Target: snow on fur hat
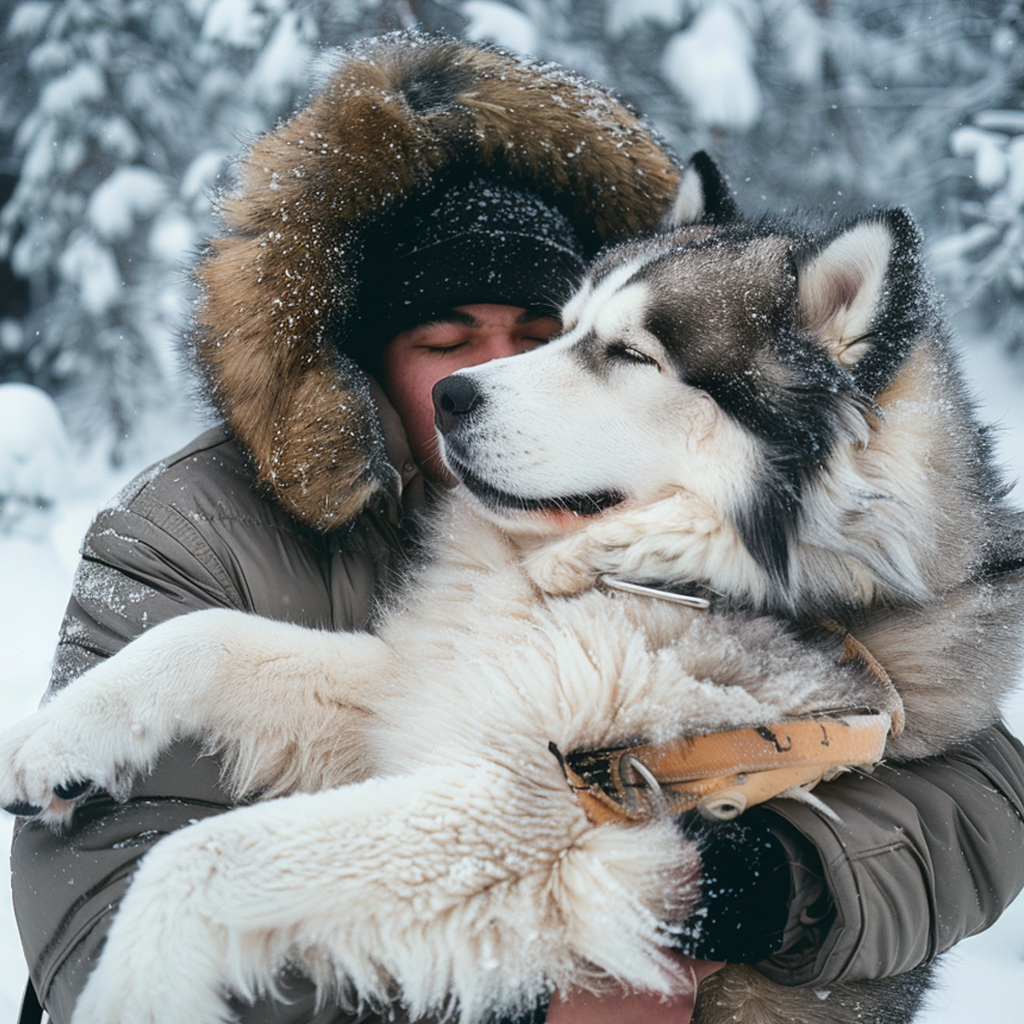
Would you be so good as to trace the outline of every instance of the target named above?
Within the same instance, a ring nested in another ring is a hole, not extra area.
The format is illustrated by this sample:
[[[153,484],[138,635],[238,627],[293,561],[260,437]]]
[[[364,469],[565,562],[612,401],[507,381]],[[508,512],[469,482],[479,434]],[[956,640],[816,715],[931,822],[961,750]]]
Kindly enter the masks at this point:
[[[333,74],[307,108],[256,142],[240,167],[240,186],[220,203],[226,229],[211,244],[195,273],[201,292],[191,337],[195,364],[209,394],[253,462],[256,477],[294,517],[321,532],[341,528],[367,505],[394,495],[398,476],[387,460],[378,416],[366,376],[346,354],[360,350],[362,327],[355,302],[368,267],[365,255],[377,233],[403,204],[425,194],[450,175],[482,176],[537,195],[568,218],[587,259],[602,245],[653,229],[671,202],[681,172],[648,127],[603,90],[558,67],[514,56],[492,47],[407,32],[364,41],[338,53]]]

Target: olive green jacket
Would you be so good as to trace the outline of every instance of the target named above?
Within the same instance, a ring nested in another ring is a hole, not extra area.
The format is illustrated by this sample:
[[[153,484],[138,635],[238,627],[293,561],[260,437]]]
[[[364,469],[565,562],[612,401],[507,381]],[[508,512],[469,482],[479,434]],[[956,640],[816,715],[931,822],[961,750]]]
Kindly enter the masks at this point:
[[[838,822],[805,805],[782,800],[770,804],[793,865],[793,898],[784,952],[757,966],[778,982],[820,985],[903,972],[992,923],[1024,883],[1024,749],[999,727],[945,757],[832,782],[816,791],[836,813]],[[228,607],[316,627],[357,630],[370,621],[374,601],[400,557],[399,508],[393,504],[368,507],[347,529],[324,535],[303,526],[254,486],[252,469],[230,433],[216,428],[139,478],[96,519],[88,535],[60,640],[52,686],[61,687],[98,660],[117,651],[146,628],[175,615],[206,607]],[[171,751],[124,805],[96,796],[79,810],[73,830],[60,838],[36,824],[24,824],[15,837],[12,862],[15,910],[33,981],[55,1024],[65,1024],[139,858],[165,833],[228,808],[214,761],[184,744]],[[311,985],[297,978],[290,981],[289,1002],[266,1001],[240,1010],[245,1023],[348,1024],[364,1019],[333,1006],[315,1012]],[[408,463],[398,443],[388,451],[398,467]],[[417,475],[406,469],[407,494],[415,490]]]

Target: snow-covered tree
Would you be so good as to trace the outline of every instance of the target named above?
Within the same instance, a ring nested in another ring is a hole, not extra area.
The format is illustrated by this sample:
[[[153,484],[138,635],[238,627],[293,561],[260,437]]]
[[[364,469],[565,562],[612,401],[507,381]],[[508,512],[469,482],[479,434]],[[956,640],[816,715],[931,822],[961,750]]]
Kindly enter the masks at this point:
[[[41,297],[18,331],[19,344],[30,352],[22,361],[7,360],[5,377],[32,381],[57,394],[76,435],[103,436],[115,455],[139,412],[182,390],[168,385],[176,369],[174,350],[185,320],[188,264],[211,227],[211,194],[244,139],[269,127],[307,93],[309,55],[324,37],[337,33],[339,41],[415,21],[406,3],[251,0],[21,0],[7,22],[6,45],[24,49],[19,74],[30,76],[36,101],[20,122],[12,142],[19,164],[17,187],[0,214],[0,251],[20,277],[33,280]],[[12,87],[15,69],[0,70],[2,85]]]
[[[965,298],[995,314],[991,326],[1006,337],[1020,333],[1021,219],[1017,172],[1021,128],[1005,111],[1021,109],[1024,98],[1024,52],[1020,4],[998,0],[931,0],[923,4],[892,4],[890,0],[591,0],[585,22],[573,0],[466,0],[452,5],[471,16],[466,33],[516,48],[527,42],[539,56],[558,60],[608,84],[647,115],[684,157],[697,148],[708,148],[722,161],[747,211],[833,210],[840,215],[872,205],[908,205],[934,242],[955,232],[961,263],[944,279],[955,305]],[[999,182],[967,179],[975,153]]]
[[[22,160],[17,188],[0,216],[0,245],[9,255],[15,272],[44,282],[48,300],[35,309],[29,323],[36,379],[52,389],[73,393],[79,411],[91,408],[102,414],[96,423],[81,415],[79,426],[110,427],[118,437],[128,428],[134,403],[152,398],[160,367],[153,339],[163,308],[153,308],[145,288],[168,253],[156,249],[175,210],[175,149],[189,132],[178,111],[185,109],[184,82],[174,66],[177,48],[173,20],[164,21],[159,14],[171,8],[104,0],[73,0],[64,4],[21,4],[12,21],[28,6],[37,10],[42,29],[27,55],[28,68],[38,87],[38,102],[19,127],[14,144]]]
[[[1024,13],[1018,4],[1008,4],[992,30],[991,60],[1006,69],[1007,87],[994,106],[976,111],[950,134],[949,146],[957,173],[953,180],[955,195],[949,206],[954,230],[934,247],[934,255],[941,282],[976,328],[995,337],[1024,358],[1024,149]]]
[[[28,70],[26,50],[39,35],[46,15],[45,5],[39,3],[12,9],[0,9],[0,107],[0,208],[9,199],[18,180],[20,162],[13,150],[13,140],[19,126],[33,106],[37,98],[33,80]],[[38,283],[24,276],[15,275],[6,253],[0,251],[0,380],[33,377],[34,353],[24,321],[31,304],[32,291],[39,291]]]

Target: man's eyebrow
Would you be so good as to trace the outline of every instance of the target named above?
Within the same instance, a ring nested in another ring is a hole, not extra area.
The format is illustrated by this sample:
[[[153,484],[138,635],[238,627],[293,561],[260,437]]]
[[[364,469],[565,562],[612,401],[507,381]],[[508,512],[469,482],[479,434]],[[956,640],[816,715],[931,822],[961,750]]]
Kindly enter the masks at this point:
[[[557,312],[547,307],[529,307],[516,320],[516,324],[526,324],[541,319],[560,319]]]
[[[440,324],[454,324],[462,326],[475,327],[481,326],[479,321],[467,313],[454,309],[440,311],[427,317],[420,326],[428,326]]]
[[[427,326],[441,324],[452,324],[471,327],[481,327],[481,322],[473,316],[462,311],[452,308],[432,314],[425,320],[421,326]],[[516,319],[515,324],[520,325],[530,323],[540,319],[558,319],[558,314],[548,307],[532,307],[526,309]]]

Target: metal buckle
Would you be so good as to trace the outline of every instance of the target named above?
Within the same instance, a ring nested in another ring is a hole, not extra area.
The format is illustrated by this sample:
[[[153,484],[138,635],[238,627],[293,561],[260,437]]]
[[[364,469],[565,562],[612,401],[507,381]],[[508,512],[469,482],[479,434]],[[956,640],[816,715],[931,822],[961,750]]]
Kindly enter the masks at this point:
[[[667,811],[667,800],[663,793],[661,785],[650,769],[637,758],[629,753],[621,758],[619,765],[619,773],[622,780],[625,799],[631,806],[631,810],[635,813],[639,808],[635,805],[636,787],[628,786],[622,769],[629,768],[636,772],[644,782],[648,801],[652,815],[664,815]]]

